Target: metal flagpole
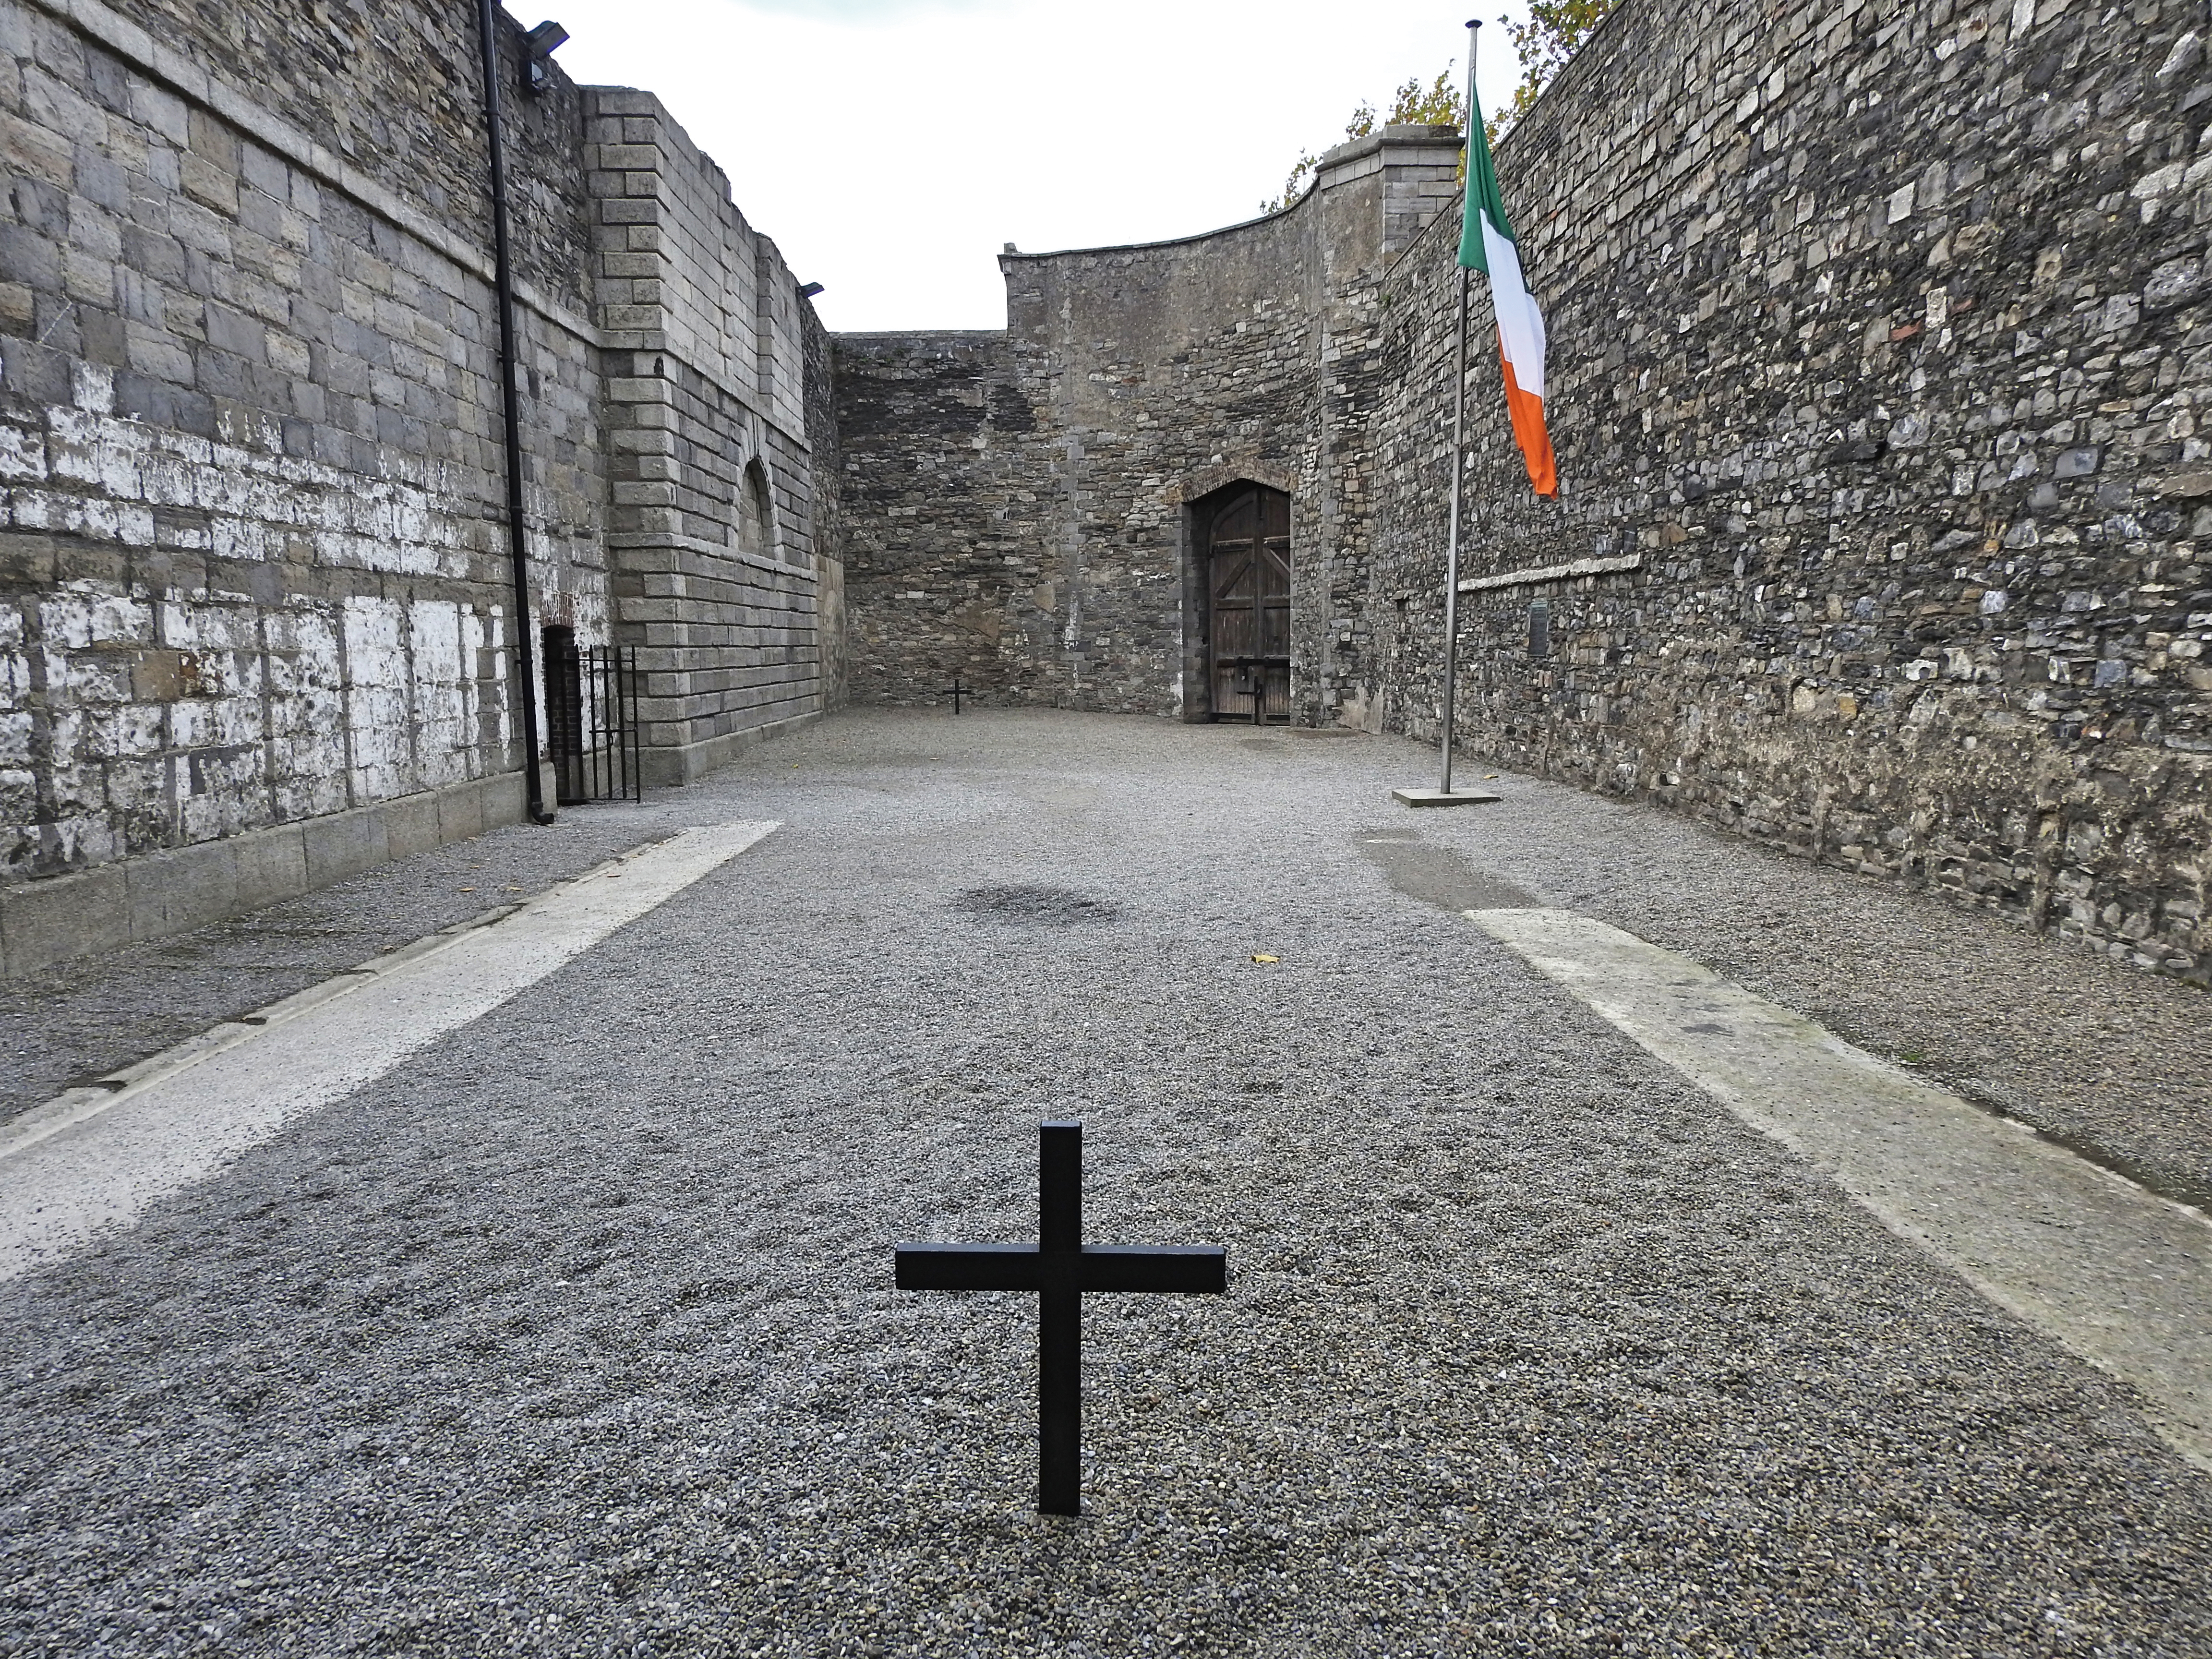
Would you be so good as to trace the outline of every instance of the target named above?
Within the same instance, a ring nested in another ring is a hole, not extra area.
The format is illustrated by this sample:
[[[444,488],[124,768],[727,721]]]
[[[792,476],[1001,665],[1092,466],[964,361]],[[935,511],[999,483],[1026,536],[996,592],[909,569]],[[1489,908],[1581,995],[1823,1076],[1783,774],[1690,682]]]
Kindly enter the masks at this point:
[[[1440,793],[1448,797],[1454,792],[1452,777],[1456,671],[1456,602],[1463,490],[1468,317],[1471,274],[1464,264],[1455,265],[1457,276],[1450,495],[1443,623],[1444,633]],[[1468,21],[1469,46],[1465,119],[1470,149],[1472,143],[1472,123],[1480,118],[1475,85],[1475,48],[1480,21]]]
[[[1467,337],[1471,285],[1471,270],[1454,260],[1456,271],[1450,491],[1444,599],[1440,787],[1393,789],[1392,799],[1408,807],[1436,807],[1498,801],[1500,796],[1479,789],[1455,791],[1453,782],[1457,657],[1457,598],[1465,483]],[[1481,118],[1476,94],[1474,45],[1480,21],[1470,19],[1465,118],[1469,125]],[[1468,125],[1467,148],[1471,153],[1475,129]],[[1462,217],[1462,242],[1468,229]]]

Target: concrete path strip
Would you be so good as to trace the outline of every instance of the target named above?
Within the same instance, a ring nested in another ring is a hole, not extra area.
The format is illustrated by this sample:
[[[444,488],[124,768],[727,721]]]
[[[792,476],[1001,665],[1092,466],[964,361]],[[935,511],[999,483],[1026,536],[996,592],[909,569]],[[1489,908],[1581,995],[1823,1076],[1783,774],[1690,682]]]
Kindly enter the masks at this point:
[[[1577,913],[1550,908],[1467,910],[1471,920],[1750,1123],[1807,1157],[1896,1232],[1936,1255],[1989,1297],[2146,1395],[2157,1429],[2187,1459],[2212,1470],[2212,1224],[2200,1212],[2164,1199],[1843,1042],[1811,1020],[1751,994],[1692,960]]]
[[[497,1006],[765,837],[776,823],[738,822],[684,830],[545,891],[489,925],[437,934],[120,1073],[121,1088],[74,1090],[12,1123],[0,1137],[0,1279],[63,1256],[105,1229],[131,1224],[150,1203],[209,1176],[298,1115],[334,1101],[390,1071],[412,1053]]]

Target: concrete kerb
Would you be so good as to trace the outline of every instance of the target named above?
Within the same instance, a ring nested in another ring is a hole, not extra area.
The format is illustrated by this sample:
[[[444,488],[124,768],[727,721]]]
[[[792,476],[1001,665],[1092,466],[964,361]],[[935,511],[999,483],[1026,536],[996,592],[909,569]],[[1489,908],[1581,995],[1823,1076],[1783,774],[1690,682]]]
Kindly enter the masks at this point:
[[[1954,1271],[1986,1297],[2144,1394],[2155,1428],[2184,1458],[2212,1473],[2212,1221],[2202,1211],[2160,1196],[2038,1133],[1839,1039],[1816,1021],[1750,992],[1692,959],[1571,909],[1528,908],[1467,909],[1466,918],[1750,1126],[1788,1146],[1896,1233]]]
[[[127,1095],[179,1073],[224,1050],[446,949],[474,933],[505,921],[617,867],[683,831],[671,829],[530,899],[496,906],[398,946],[234,1020],[225,1021],[149,1057],[103,1076],[94,1084],[69,1090],[21,1116],[0,1132],[0,1158],[15,1152],[96,1115]]]
[[[203,1178],[291,1117],[349,1093],[439,1036],[490,1010],[775,831],[775,821],[742,821],[673,829],[519,903],[500,907],[385,953],[315,988],[211,1029],[159,1054],[37,1106],[0,1133],[0,1166],[8,1191],[0,1208],[0,1278],[39,1264],[89,1234],[128,1223],[149,1199]],[[366,993],[362,1004],[336,1011],[330,1004]],[[605,878],[631,876],[610,889]]]

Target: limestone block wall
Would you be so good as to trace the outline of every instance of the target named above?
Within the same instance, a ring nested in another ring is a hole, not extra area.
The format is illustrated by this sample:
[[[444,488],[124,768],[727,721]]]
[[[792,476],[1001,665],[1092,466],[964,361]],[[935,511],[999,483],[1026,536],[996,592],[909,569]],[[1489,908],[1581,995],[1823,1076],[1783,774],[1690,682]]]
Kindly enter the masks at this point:
[[[0,0],[0,120],[5,120],[9,216],[0,228],[0,893],[11,970],[71,944],[40,917],[91,915],[78,941],[166,931],[309,880],[304,851],[239,876],[237,838],[412,797],[471,791],[444,819],[459,827],[520,810],[509,663],[513,604],[506,558],[496,343],[484,243],[426,210],[454,204],[484,144],[447,96],[383,103],[374,135],[319,132],[278,112],[314,106],[330,62],[254,29],[149,31],[94,1]],[[563,298],[533,287],[526,310],[529,510],[545,617],[594,628],[605,611],[604,498],[594,331]],[[168,903],[134,899],[111,882],[92,908],[70,879],[154,853],[171,854]],[[542,251],[545,238],[583,239],[553,188],[540,190],[522,240],[537,269],[559,276],[581,268]],[[520,113],[517,149],[574,124],[573,88]],[[404,41],[374,42],[347,73],[397,81]],[[416,840],[441,822],[435,806],[404,833]],[[472,64],[473,40],[444,42]]]
[[[640,646],[648,781],[665,783],[691,779],[769,732],[817,716],[830,704],[824,669],[841,652],[839,550],[817,534],[815,446],[833,422],[823,404],[810,417],[807,361],[823,353],[820,324],[774,243],[751,228],[730,200],[726,179],[649,93],[595,88],[586,91],[596,271],[606,359],[611,499],[609,531],[617,636]]]
[[[210,10],[163,0],[0,0],[0,971],[176,930],[520,815],[523,794],[511,667],[517,625],[642,646],[657,781],[690,777],[752,735],[820,709],[836,654],[835,547],[817,532],[816,439],[830,419],[822,330],[778,255],[730,208],[725,180],[647,94],[571,86],[523,95],[519,27],[501,21],[521,334],[519,354],[531,601],[516,618],[509,568],[490,225],[473,9],[384,1],[333,9],[253,0]]]
[[[1341,611],[1341,570],[1358,564],[1364,545],[1364,416],[1372,399],[1379,276],[1386,258],[1455,198],[1457,138],[1430,128],[1399,128],[1330,153],[1310,195],[1284,213],[1200,238],[1133,247],[1005,257],[1010,327],[1000,334],[841,335],[836,343],[855,698],[907,703],[945,698],[955,675],[986,700],[1205,717],[1204,602],[1190,544],[1188,503],[1239,478],[1282,488],[1293,496],[1294,699],[1315,719],[1324,691],[1311,668]]]
[[[1468,744],[1482,753],[1605,791],[1657,799],[1805,854],[1933,886],[2166,972],[2207,977],[2208,784],[2212,781],[2212,466],[2195,411],[2212,392],[2203,270],[2212,169],[2198,143],[2212,112],[2201,6],[2145,0],[2116,9],[2069,0],[1869,1],[1773,9],[1741,0],[1627,0],[1499,150],[1499,171],[1552,337],[1547,402],[1564,489],[1557,505],[1531,498],[1505,427],[1488,313],[1477,298],[1472,533],[1460,702]],[[1386,349],[1395,397],[1376,422],[1376,546],[1364,608],[1373,647],[1355,674],[1395,728],[1428,734],[1437,715],[1452,246],[1437,227],[1393,271]]]

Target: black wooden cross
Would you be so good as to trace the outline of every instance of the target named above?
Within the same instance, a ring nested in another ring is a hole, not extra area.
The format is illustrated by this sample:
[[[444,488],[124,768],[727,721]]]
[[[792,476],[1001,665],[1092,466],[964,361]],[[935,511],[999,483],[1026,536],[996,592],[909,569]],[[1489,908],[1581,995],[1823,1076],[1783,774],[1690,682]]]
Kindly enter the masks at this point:
[[[909,1243],[895,1249],[896,1284],[902,1290],[1030,1291],[1040,1294],[1039,1426],[1039,1510],[1047,1514],[1079,1514],[1080,1296],[1087,1291],[1225,1294],[1225,1251],[1220,1247],[1099,1246],[1081,1244],[1081,1126],[1078,1121],[1041,1124],[1041,1228],[1038,1245]]]

